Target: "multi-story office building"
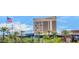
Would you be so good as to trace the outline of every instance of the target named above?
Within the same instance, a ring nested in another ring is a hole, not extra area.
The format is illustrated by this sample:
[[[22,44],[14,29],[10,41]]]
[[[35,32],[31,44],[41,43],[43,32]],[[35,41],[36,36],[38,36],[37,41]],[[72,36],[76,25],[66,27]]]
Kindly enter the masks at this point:
[[[34,30],[34,34],[37,34],[39,32],[42,34],[48,34],[48,31],[55,32],[56,32],[56,17],[54,16],[49,16],[51,17],[43,18],[37,18],[33,19],[33,24]]]

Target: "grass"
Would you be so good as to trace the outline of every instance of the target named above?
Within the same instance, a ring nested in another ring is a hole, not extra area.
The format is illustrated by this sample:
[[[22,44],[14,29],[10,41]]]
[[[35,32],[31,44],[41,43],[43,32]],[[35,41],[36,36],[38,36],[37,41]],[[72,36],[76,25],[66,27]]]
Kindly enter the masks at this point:
[[[26,37],[22,38],[22,41],[20,37],[16,37],[16,40],[13,38],[5,36],[5,37],[4,41],[1,36],[0,39],[0,43],[63,43],[62,39],[58,37],[52,38],[47,37],[49,36],[42,37],[44,38],[39,38],[35,37],[35,38],[30,37]],[[76,42],[79,43],[79,41]],[[72,43],[74,42],[69,42]]]
[[[34,38],[26,37],[27,38],[23,38],[23,42],[26,43],[42,43],[42,39],[43,40],[41,37],[39,42],[38,38]]]

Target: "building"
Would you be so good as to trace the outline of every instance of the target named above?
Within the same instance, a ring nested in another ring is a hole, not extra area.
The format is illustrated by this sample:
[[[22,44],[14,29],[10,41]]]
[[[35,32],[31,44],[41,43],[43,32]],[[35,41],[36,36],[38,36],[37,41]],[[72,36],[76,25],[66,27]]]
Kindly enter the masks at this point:
[[[71,30],[71,32],[70,30],[71,34],[75,35],[79,35],[79,30]]]
[[[48,34],[48,31],[55,32],[56,32],[56,16],[49,16],[51,17],[43,18],[34,18],[33,21],[34,34],[38,34],[40,32],[42,34]]]

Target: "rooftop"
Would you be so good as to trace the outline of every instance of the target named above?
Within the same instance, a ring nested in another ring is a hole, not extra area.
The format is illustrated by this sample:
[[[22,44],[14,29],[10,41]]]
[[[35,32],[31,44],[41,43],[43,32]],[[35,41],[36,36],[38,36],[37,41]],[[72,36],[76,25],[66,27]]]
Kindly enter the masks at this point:
[[[50,16],[46,18],[35,18],[32,20],[37,21],[49,21],[50,18],[52,21],[56,21],[56,17],[54,16]]]

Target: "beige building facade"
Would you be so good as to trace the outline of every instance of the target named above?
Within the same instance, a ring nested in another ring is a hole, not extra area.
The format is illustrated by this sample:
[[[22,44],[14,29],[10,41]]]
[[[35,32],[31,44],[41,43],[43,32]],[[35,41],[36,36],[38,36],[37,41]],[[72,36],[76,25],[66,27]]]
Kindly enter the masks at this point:
[[[33,26],[34,34],[38,34],[39,31],[41,34],[48,34],[48,31],[55,32],[56,32],[56,16],[50,16],[52,17],[42,18],[37,18],[33,19]]]

